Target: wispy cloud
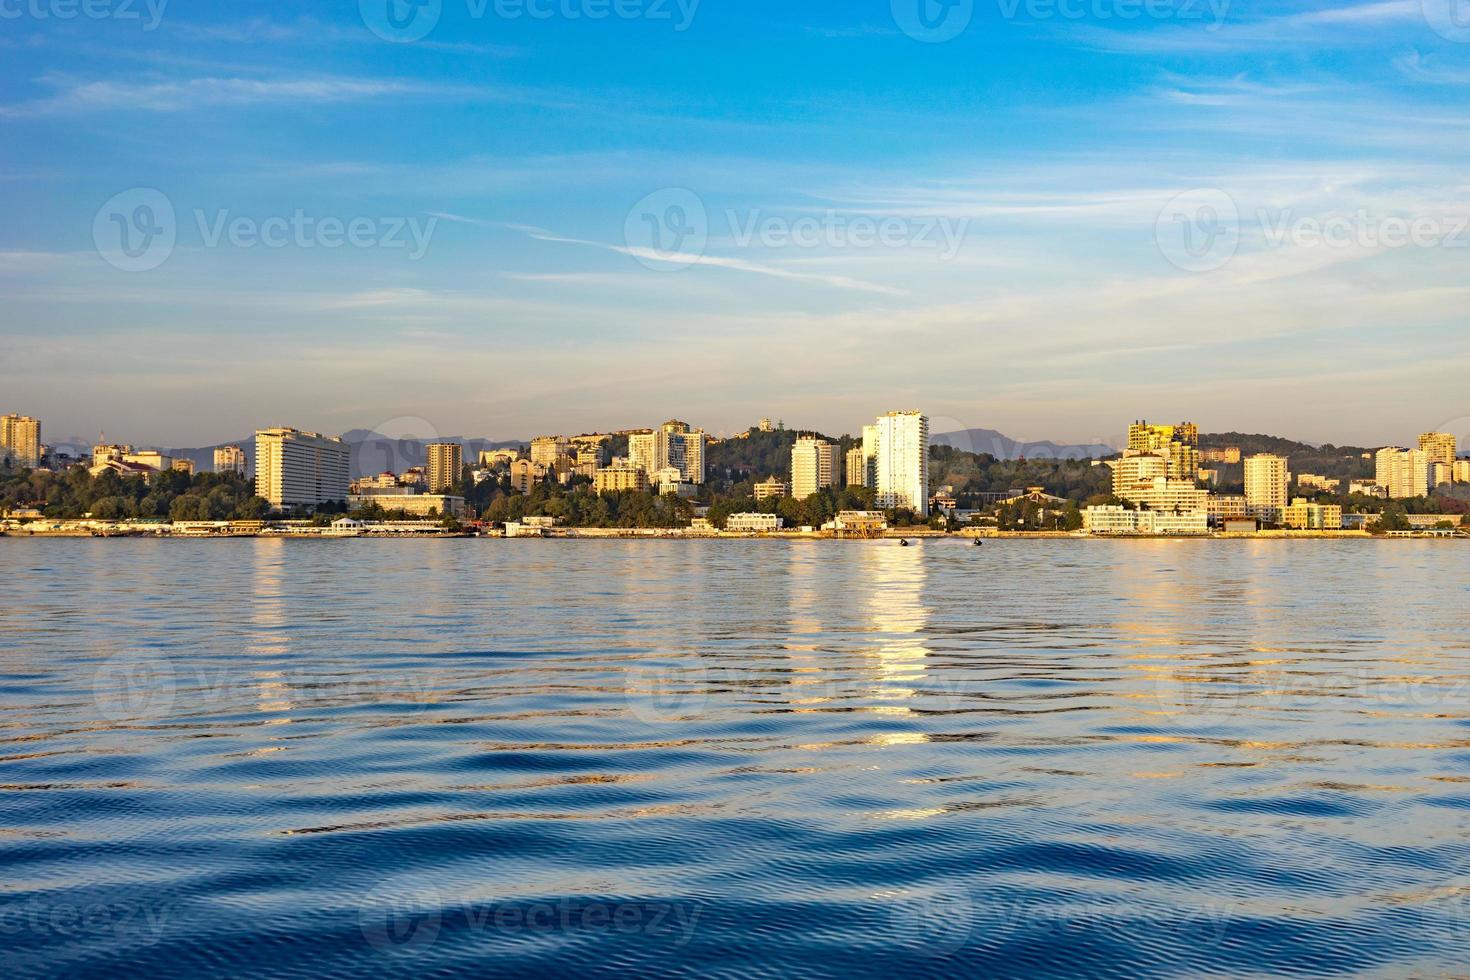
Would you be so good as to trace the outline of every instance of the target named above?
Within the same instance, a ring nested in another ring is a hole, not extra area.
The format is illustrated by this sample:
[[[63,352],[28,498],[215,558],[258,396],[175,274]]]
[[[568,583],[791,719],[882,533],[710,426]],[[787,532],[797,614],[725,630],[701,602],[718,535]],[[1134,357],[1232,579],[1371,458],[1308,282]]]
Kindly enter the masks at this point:
[[[408,80],[318,76],[260,78],[238,77],[208,77],[147,82],[81,81],[51,75],[40,80],[57,91],[52,95],[31,102],[0,106],[0,116],[10,118],[59,114],[79,114],[102,111],[179,112],[227,106],[238,106],[347,103],[387,97],[425,97],[452,94],[463,96],[488,94],[482,90],[443,86]]]

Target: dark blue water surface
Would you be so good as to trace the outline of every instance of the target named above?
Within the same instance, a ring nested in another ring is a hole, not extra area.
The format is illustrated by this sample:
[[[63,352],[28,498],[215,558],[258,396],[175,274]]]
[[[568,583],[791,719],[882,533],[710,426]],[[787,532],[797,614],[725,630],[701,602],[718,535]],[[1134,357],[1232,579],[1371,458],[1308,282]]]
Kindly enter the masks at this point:
[[[1470,962],[1470,552],[1453,542],[959,542],[562,541],[113,541],[0,539],[0,951],[5,976],[361,977],[400,976],[986,976],[1467,975]]]

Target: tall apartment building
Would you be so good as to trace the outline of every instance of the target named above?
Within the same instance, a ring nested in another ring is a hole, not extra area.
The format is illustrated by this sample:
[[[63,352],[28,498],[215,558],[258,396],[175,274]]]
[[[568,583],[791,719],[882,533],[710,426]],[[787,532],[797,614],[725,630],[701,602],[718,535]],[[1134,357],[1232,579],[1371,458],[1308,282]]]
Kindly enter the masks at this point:
[[[459,481],[463,465],[463,451],[460,443],[430,443],[426,448],[426,464],[428,493],[439,493],[451,487]]]
[[[929,442],[928,419],[920,411],[892,412],[877,418],[875,427],[875,484],[878,505],[886,509],[907,508],[922,516],[928,517],[928,468]]]
[[[848,451],[845,458],[845,477],[847,486],[867,486],[869,481],[868,476],[868,466],[869,458],[861,445],[856,445]]]
[[[0,417],[0,467],[6,466],[33,469],[39,466],[41,458],[41,423],[33,417],[8,414]]]
[[[650,485],[647,473],[640,467],[628,464],[619,464],[597,470],[593,477],[595,491],[599,493],[629,491],[648,492]]]
[[[216,473],[230,473],[240,476],[244,476],[247,469],[247,459],[245,451],[239,445],[231,445],[216,448],[213,453],[213,468]]]
[[[1143,450],[1127,449],[1120,459],[1111,462],[1114,496],[1138,502],[1134,494],[1142,488],[1150,486],[1155,479],[1168,477],[1170,470],[1170,462],[1167,454],[1157,450]]]
[[[1376,481],[1378,485],[1386,488],[1389,497],[1398,499],[1424,496],[1428,495],[1430,471],[1428,454],[1423,450],[1407,450],[1396,447],[1388,447],[1378,451],[1375,457]]]
[[[1457,443],[1455,435],[1450,433],[1428,432],[1420,435],[1418,439],[1418,448],[1425,452],[1429,463],[1441,463],[1452,468],[1457,454]]]
[[[558,458],[569,453],[570,449],[570,441],[564,437],[558,436],[544,436],[533,438],[530,448],[530,458],[534,462],[547,467],[555,466]]]
[[[1128,439],[1128,449],[1135,452],[1156,452],[1164,454],[1169,460],[1167,478],[1175,480],[1197,480],[1200,463],[1199,438],[1198,426],[1194,423],[1182,422],[1175,425],[1152,425],[1143,420],[1130,425]]]
[[[1290,477],[1287,458],[1270,454],[1258,454],[1244,458],[1245,494],[1248,514],[1266,521],[1279,522],[1288,502]]]
[[[693,429],[683,422],[672,419],[653,431],[629,434],[629,460],[632,465],[640,467],[649,475],[671,467],[679,469],[683,482],[702,484],[705,480],[705,433],[699,429]]]
[[[256,494],[276,506],[313,506],[330,501],[346,501],[349,493],[350,473],[350,450],[340,437],[331,437],[287,427],[281,427],[256,431]]]
[[[793,446],[791,460],[791,495],[798,500],[803,500],[824,488],[837,485],[840,478],[838,447],[824,440],[813,437],[799,437]]]

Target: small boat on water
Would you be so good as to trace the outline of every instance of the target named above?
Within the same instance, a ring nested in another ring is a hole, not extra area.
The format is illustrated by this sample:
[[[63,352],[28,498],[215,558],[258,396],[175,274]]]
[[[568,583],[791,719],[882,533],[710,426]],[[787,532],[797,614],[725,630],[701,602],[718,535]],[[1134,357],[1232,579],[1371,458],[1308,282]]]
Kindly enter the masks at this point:
[[[910,542],[906,539],[900,539],[900,547],[908,547]]]

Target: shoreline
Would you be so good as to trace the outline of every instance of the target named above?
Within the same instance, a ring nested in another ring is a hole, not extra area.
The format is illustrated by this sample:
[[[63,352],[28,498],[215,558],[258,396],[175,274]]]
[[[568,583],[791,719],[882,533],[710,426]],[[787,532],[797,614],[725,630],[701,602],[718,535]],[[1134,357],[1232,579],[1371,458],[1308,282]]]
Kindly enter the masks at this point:
[[[888,542],[903,540],[916,541],[1068,540],[1073,541],[1245,541],[1418,540],[1470,540],[1466,529],[1398,532],[1376,535],[1361,530],[1264,530],[1252,532],[1217,532],[1206,534],[1090,534],[1082,532],[1050,531],[1024,532],[987,529],[949,532],[929,529],[893,529],[870,535],[842,535],[832,532],[688,532],[676,529],[555,528],[547,533],[509,536],[500,531],[480,532],[416,530],[344,533],[322,528],[260,531],[176,532],[170,529],[146,529],[102,530],[76,527],[57,529],[0,528],[0,538],[49,539],[142,539],[181,541],[263,539],[307,540],[480,539],[566,541],[648,540],[653,541],[715,541],[728,540]]]

